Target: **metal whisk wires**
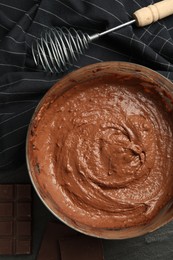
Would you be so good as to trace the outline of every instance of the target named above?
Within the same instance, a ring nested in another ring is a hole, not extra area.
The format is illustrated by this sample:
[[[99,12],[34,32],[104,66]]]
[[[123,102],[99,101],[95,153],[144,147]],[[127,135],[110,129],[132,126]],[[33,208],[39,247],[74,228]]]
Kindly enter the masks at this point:
[[[73,28],[67,29],[66,27],[58,28],[53,28],[48,30],[44,33],[42,33],[40,39],[35,40],[37,41],[32,46],[32,52],[34,60],[37,65],[41,64],[45,71],[56,72],[62,72],[68,69],[68,67],[74,65],[74,62],[79,58],[80,54],[83,54],[85,50],[89,47],[89,43],[109,33],[114,32],[122,28],[130,25],[134,23],[138,26],[141,27],[148,25],[161,19],[173,14],[173,0],[164,0],[140,9],[134,12],[133,15],[134,19],[102,32],[94,34],[89,36],[89,35]]]
[[[41,36],[33,43],[32,48],[32,53],[36,66],[41,65],[45,71],[53,72],[58,73],[63,72],[69,68],[69,67],[74,65],[75,61],[77,61],[80,55],[83,54],[88,47],[91,42],[98,39],[98,38],[116,30],[120,29],[131,24],[135,23],[135,19],[122,24],[115,27],[102,32],[90,35],[79,30],[72,28],[67,29],[66,27],[58,28],[52,28],[48,29],[44,32],[42,32]]]
[[[65,26],[61,28],[51,28],[42,33],[40,38],[36,40],[32,46],[32,53],[34,60],[35,64],[37,65],[41,64],[45,71],[56,72],[58,73],[63,72],[73,65],[75,61],[79,58],[80,54],[83,54],[85,49],[87,49],[90,42],[90,38],[89,38],[88,34],[84,33],[79,30],[72,28],[67,29]]]

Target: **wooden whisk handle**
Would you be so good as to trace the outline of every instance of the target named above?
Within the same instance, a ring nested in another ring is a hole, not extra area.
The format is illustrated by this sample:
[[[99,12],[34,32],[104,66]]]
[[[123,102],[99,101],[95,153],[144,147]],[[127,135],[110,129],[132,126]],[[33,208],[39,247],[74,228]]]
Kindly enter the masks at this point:
[[[137,26],[142,27],[150,24],[168,16],[172,14],[173,14],[173,0],[164,0],[159,2],[140,9],[136,11],[135,11],[133,15],[136,21]]]

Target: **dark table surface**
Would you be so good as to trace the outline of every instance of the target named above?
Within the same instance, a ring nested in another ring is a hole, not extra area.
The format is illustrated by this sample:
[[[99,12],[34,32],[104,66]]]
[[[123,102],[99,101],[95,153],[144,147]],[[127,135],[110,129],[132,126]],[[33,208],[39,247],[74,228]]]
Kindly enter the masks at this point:
[[[105,260],[144,260],[173,260],[173,221],[156,231],[150,234],[136,238],[124,240],[103,240],[104,254]],[[54,220],[55,218],[43,204],[33,189],[32,228],[32,235],[33,239],[32,248],[32,254],[28,256],[16,256],[14,257],[0,256],[0,259],[11,260],[15,259],[22,260],[36,260],[39,249],[46,225],[49,220]],[[0,183],[30,183],[30,180],[26,166],[27,165],[23,165],[23,166],[15,170],[0,172]]]

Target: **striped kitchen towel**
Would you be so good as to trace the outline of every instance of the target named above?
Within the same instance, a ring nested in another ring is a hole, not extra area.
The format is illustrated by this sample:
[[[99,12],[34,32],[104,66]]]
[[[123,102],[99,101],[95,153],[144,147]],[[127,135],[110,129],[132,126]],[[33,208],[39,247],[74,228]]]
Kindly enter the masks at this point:
[[[52,26],[59,26],[74,27],[90,34],[102,31],[128,21],[132,19],[132,15],[136,9],[158,2],[154,0],[83,0],[43,0],[39,1],[31,0],[0,0],[0,169],[7,169],[25,161],[25,142],[28,125],[35,108],[40,99],[45,93],[62,75],[51,75],[46,73],[40,68],[36,68],[33,61],[31,53],[31,45],[34,39],[40,36],[41,31]],[[169,17],[143,28],[138,28],[132,25],[110,34],[92,43],[89,50],[82,56],[73,69],[75,69],[85,65],[102,61],[125,61],[132,62],[144,65],[161,73],[172,81],[173,79],[173,15]]]

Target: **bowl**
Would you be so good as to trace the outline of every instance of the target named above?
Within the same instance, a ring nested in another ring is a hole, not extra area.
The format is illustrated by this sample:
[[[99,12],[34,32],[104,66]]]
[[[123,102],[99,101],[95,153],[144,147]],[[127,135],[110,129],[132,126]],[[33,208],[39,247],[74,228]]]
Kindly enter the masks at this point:
[[[53,85],[41,100],[34,113],[29,126],[26,143],[26,154],[28,171],[33,185],[38,195],[47,208],[60,220],[72,228],[88,235],[108,239],[123,239],[135,237],[154,231],[173,219],[173,180],[173,166],[171,162],[173,154],[171,124],[173,117],[173,83],[153,70],[140,65],[124,62],[103,62],[84,67],[69,74]],[[84,171],[84,164],[94,164],[93,172],[88,167],[86,179]],[[81,109],[83,117],[79,123],[75,113]],[[109,172],[102,172],[103,165],[107,165],[110,159]],[[121,94],[113,94],[114,89],[114,82]],[[69,128],[68,121],[72,122],[72,114],[75,127]],[[84,114],[86,106],[90,114],[90,119]],[[58,113],[57,121],[48,121]],[[89,188],[87,193],[84,185],[85,179]],[[67,124],[67,129],[62,129],[64,120]],[[113,99],[117,105],[115,113],[111,111],[115,106]],[[140,136],[135,137],[135,132],[140,130]],[[112,126],[114,120],[118,120],[117,126]],[[112,143],[116,144],[113,150],[109,149]],[[138,107],[142,107],[142,112],[137,113]],[[80,157],[80,163],[75,161],[76,157]],[[147,114],[152,118],[151,123],[147,118]],[[73,103],[69,98],[69,93],[73,99]],[[65,103],[68,107],[67,112],[64,107]],[[126,146],[122,152],[121,145]],[[75,168],[74,174],[70,166]],[[65,131],[66,137],[61,136]],[[71,207],[76,203],[78,207]],[[97,128],[100,123],[101,130]],[[80,141],[83,134],[85,138]],[[100,107],[100,112],[95,107]],[[81,198],[82,193],[86,198]],[[146,196],[145,202],[141,201]],[[54,107],[54,113],[50,110]],[[90,136],[86,135],[90,130]],[[53,139],[53,133],[57,136]],[[89,203],[92,203],[92,211]],[[98,166],[94,165],[97,160]],[[75,95],[80,92],[79,97]],[[128,125],[124,124],[125,119]],[[139,101],[134,101],[134,97]],[[151,100],[146,102],[146,98]],[[134,170],[129,170],[129,166]],[[146,97],[141,96],[145,93]],[[127,114],[124,116],[125,109]],[[76,179],[72,180],[73,175]],[[155,211],[153,204],[157,209]]]

